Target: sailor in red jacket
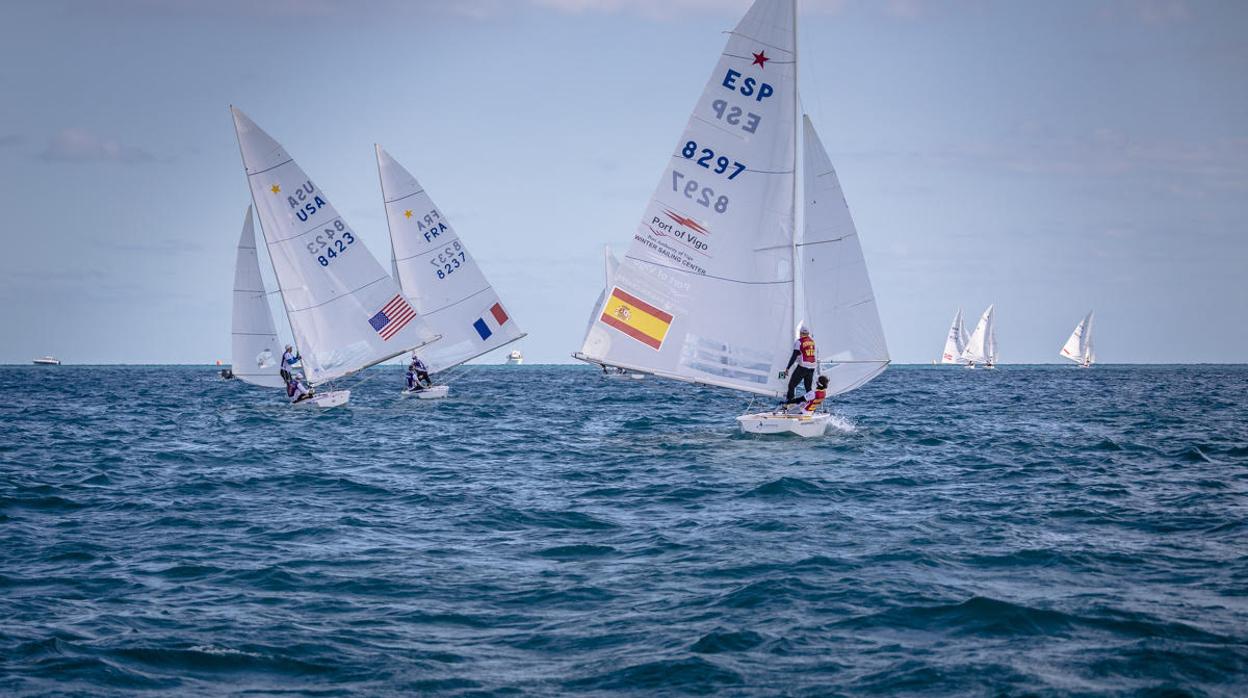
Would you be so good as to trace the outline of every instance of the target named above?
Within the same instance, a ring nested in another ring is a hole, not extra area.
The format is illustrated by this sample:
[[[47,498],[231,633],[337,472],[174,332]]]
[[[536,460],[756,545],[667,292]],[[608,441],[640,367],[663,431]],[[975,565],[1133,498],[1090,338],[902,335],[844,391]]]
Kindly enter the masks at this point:
[[[794,349],[785,372],[781,374],[781,379],[787,375],[790,377],[786,398],[787,402],[793,400],[795,391],[799,382],[804,384],[804,392],[810,392],[812,388],[817,362],[815,342],[808,329],[803,326],[799,332],[799,336],[794,345]]]

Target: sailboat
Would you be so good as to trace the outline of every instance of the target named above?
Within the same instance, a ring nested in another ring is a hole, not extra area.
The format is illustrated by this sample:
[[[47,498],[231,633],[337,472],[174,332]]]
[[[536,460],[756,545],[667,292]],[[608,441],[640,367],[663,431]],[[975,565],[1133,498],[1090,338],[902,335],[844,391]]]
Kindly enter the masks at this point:
[[[1075,362],[1084,368],[1090,367],[1096,360],[1092,337],[1093,311],[1089,312],[1076,327],[1061,350],[1059,355]]]
[[[576,359],[691,383],[779,398],[786,393],[785,371],[800,324],[811,330],[822,352],[821,370],[829,379],[828,396],[858,388],[884,371],[890,359],[857,234],[834,170],[809,118],[798,121],[796,0],[757,0],[732,32],[650,200],[630,246],[600,303]],[[791,432],[810,437],[824,433],[831,417],[827,413],[791,414],[775,411],[738,416],[739,428],[748,433]]]
[[[249,205],[237,248],[235,277],[233,292],[231,373],[233,377],[253,385],[269,388],[285,388],[285,383],[280,374],[280,358],[282,351],[260,269],[254,230],[253,211]]]
[[[940,363],[947,364],[961,364],[966,363],[962,356],[968,341],[963,321],[963,311],[959,308],[954,318],[949,331]]]
[[[994,368],[997,361],[997,344],[995,332],[994,311],[994,305],[990,305],[984,312],[969,339],[961,355],[966,364],[967,368],[975,368],[977,364],[982,365],[986,368]]]
[[[390,232],[393,274],[404,294],[424,320],[442,339],[423,354],[431,375],[445,371],[526,336],[506,309],[463,242],[417,180],[378,144],[375,149],[383,198]],[[450,388],[444,384],[427,388],[406,390],[404,394],[426,399],[446,397]]]
[[[417,348],[437,339],[405,298],[402,291],[320,189],[278,143],[238,109],[231,107],[243,164],[291,331],[302,359],[303,372],[309,386],[320,387]],[[331,390],[295,404],[300,406],[333,407],[347,403],[350,390]]]

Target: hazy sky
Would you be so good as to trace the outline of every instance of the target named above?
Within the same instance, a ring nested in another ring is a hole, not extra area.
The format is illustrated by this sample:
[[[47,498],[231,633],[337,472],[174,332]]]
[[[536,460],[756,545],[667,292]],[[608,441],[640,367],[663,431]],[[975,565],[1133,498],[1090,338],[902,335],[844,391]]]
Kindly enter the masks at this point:
[[[570,361],[602,283],[601,246],[625,246],[730,30],[748,3],[743,0],[222,1],[144,0],[0,2],[0,203],[5,221],[0,269],[0,362],[24,362],[47,352],[72,362],[228,362],[234,248],[249,198],[227,105],[237,104],[289,150],[384,262],[388,242],[371,144],[378,141],[417,176],[449,217],[529,336],[519,346],[533,363]],[[802,95],[840,176],[863,243],[894,361],[924,362],[939,355],[950,318],[959,306],[972,318],[995,301],[1002,358],[1005,362],[1053,361],[1066,336],[1089,308],[1097,310],[1097,352],[1105,362],[1247,361],[1248,339],[1248,2],[1084,0],[1066,2],[801,0]]]

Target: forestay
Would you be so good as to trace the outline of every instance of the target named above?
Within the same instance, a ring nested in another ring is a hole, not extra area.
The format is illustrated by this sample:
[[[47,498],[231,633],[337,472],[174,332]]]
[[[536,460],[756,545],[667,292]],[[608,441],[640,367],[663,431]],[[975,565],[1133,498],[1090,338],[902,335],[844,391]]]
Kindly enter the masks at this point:
[[[236,378],[257,386],[278,388],[285,386],[280,374],[280,359],[281,351],[271,309],[260,271],[254,232],[252,207],[248,206],[237,249],[236,266],[233,293],[231,371]]]
[[[794,243],[796,110],[794,0],[758,0],[732,32],[645,211],[626,256],[585,339],[580,358],[688,381],[778,396],[785,386],[779,376],[788,360],[794,331],[792,247]]]
[[[822,374],[829,378],[828,395],[835,395],[855,389],[882,373],[890,359],[859,237],[834,168],[810,120],[807,116],[804,120],[804,162],[805,201],[804,232],[798,247],[806,324],[817,341]]]
[[[340,378],[424,344],[435,338],[405,298],[399,287],[337,211],[326,196],[279,144],[236,108],[231,108],[247,177],[294,337],[302,358],[306,377],[312,385]]]
[[[392,266],[400,287],[422,317],[442,339],[421,353],[432,372],[445,370],[526,336],[507,310],[460,238],[417,180],[382,148],[376,145],[376,155],[392,245]]]
[[[959,309],[951,325],[942,354],[941,363],[948,364],[960,364],[965,362],[962,356],[967,344],[967,339],[965,331],[962,309]]]

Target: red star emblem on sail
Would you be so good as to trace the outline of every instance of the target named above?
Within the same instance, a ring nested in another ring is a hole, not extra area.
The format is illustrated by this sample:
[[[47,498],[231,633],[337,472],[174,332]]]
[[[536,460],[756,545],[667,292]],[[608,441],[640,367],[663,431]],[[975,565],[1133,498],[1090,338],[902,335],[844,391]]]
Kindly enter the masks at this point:
[[[665,208],[664,212],[669,218],[679,224],[703,234],[709,234],[710,231],[691,218],[683,216]]]
[[[753,53],[753,65],[757,65],[761,67],[765,68],[765,64],[770,58],[765,55],[765,49],[757,53]]]

